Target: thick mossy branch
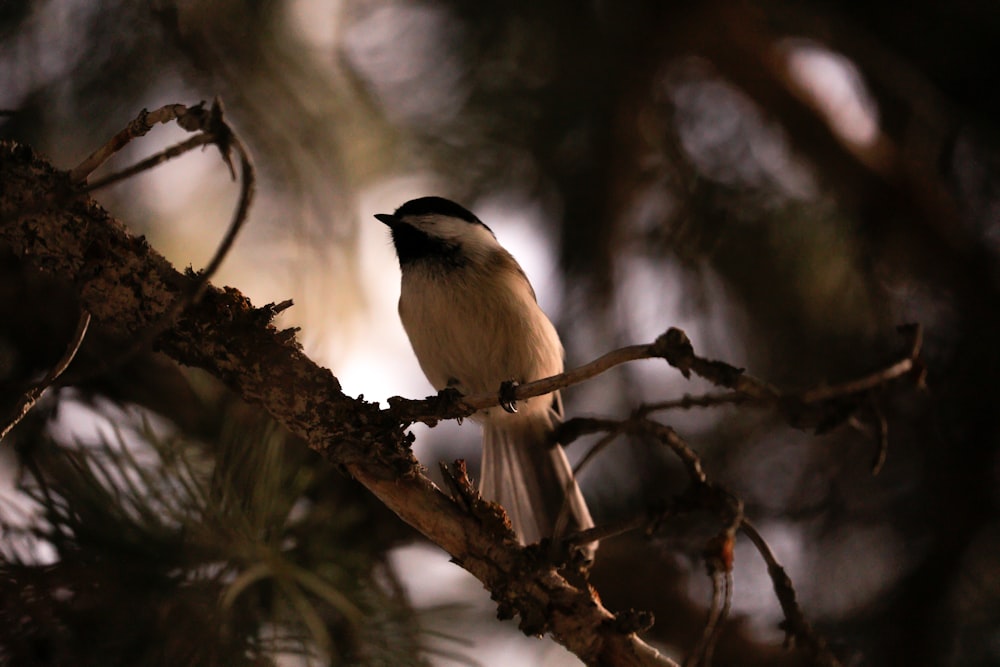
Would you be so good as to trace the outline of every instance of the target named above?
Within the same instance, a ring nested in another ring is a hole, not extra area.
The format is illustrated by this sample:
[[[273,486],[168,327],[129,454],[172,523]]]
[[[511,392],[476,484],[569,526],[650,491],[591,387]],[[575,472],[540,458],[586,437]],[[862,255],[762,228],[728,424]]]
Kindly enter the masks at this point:
[[[177,299],[198,284],[197,274],[180,274],[141,237],[133,237],[99,205],[84,196],[74,196],[67,176],[36,158],[27,147],[4,143],[0,149],[0,244],[41,270],[76,286],[82,304],[103,332],[127,342],[156,325]],[[250,402],[263,404],[273,415],[283,414],[286,428],[320,448],[345,445],[342,456],[349,457],[347,443],[354,444],[356,453],[369,446],[387,456],[408,459],[404,433],[372,403],[345,396],[333,374],[309,361],[297,345],[271,325],[268,308],[257,309],[236,289],[211,287],[154,342],[159,349],[181,363],[209,370]],[[378,427],[380,446],[371,441],[371,434]]]

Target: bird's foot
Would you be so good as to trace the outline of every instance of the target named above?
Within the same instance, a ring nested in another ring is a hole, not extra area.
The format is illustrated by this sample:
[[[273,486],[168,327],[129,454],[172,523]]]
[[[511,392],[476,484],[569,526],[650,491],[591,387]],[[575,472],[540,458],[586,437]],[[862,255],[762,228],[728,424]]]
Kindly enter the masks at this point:
[[[507,412],[512,414],[517,413],[517,409],[515,393],[518,383],[512,380],[507,380],[501,383],[498,394],[499,398],[499,405]]]

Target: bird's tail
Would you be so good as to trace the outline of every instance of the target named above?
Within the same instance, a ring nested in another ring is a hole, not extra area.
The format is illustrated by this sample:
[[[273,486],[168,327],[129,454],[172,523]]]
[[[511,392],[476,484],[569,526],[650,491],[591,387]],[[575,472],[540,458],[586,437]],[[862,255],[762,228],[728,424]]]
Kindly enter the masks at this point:
[[[551,440],[551,434],[559,420],[554,411],[544,414],[530,415],[512,415],[491,419],[483,423],[483,456],[480,492],[485,499],[499,503],[504,507],[521,542],[531,544],[548,537],[560,538],[594,525],[583,496],[574,478],[572,469],[560,445]],[[590,558],[597,545],[593,543],[582,548]]]

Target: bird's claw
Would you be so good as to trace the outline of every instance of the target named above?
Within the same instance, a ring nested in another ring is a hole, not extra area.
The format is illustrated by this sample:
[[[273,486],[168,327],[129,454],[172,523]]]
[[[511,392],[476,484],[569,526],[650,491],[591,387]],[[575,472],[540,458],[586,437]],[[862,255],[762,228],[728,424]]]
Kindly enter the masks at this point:
[[[512,380],[502,382],[498,393],[499,397],[499,405],[507,412],[513,414],[518,413],[516,402],[515,391],[519,383]]]

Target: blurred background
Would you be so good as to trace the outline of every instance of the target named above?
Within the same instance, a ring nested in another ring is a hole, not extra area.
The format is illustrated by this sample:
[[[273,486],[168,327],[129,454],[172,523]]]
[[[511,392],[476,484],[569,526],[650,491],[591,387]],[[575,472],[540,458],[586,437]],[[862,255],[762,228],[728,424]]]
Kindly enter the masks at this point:
[[[261,181],[249,223],[213,283],[237,287],[258,305],[294,299],[278,325],[295,326],[308,354],[339,376],[346,393],[372,399],[430,394],[395,314],[399,274],[385,228],[371,217],[419,195],[437,194],[461,201],[488,224],[525,267],[575,366],[619,345],[650,341],[671,325],[685,329],[700,354],[728,361],[787,390],[843,381],[893,361],[903,348],[895,325],[917,321],[925,327],[929,390],[873,392],[865,424],[888,423],[889,459],[877,477],[871,471],[878,444],[865,429],[838,428],[821,436],[790,428],[769,411],[730,407],[662,414],[704,458],[707,474],[733,490],[791,575],[803,610],[847,665],[1000,665],[1000,537],[998,436],[1000,308],[1000,9],[995,2],[653,1],[262,0],[178,1],[4,0],[0,6],[0,135],[29,144],[69,170],[145,108],[222,97],[230,120],[253,153]],[[148,352],[102,376],[87,372],[121,348],[94,327],[67,376],[0,447],[0,662],[12,665],[579,664],[553,642],[522,637],[511,622],[500,623],[484,589],[349,480],[205,375]],[[697,644],[712,591],[700,553],[718,527],[708,516],[668,524],[650,538],[628,535],[604,541],[592,579],[608,608],[652,610],[658,620],[647,638],[680,659]],[[97,193],[97,200],[180,268],[204,266],[227,225],[238,190],[212,148]],[[71,291],[0,251],[0,405],[7,406],[60,358],[78,314]],[[622,439],[581,472],[581,482],[599,524],[647,511],[682,493],[688,481],[674,459],[656,443]],[[742,540],[737,544],[733,609],[715,654],[715,665],[808,665],[800,653],[782,648],[781,615],[762,562]],[[639,405],[709,389],[649,360],[623,367],[564,394],[568,414],[624,418]],[[451,424],[415,429],[417,457],[435,474],[438,461],[464,458],[478,468],[478,429]],[[185,138],[171,125],[129,145],[106,170],[119,168]]]

